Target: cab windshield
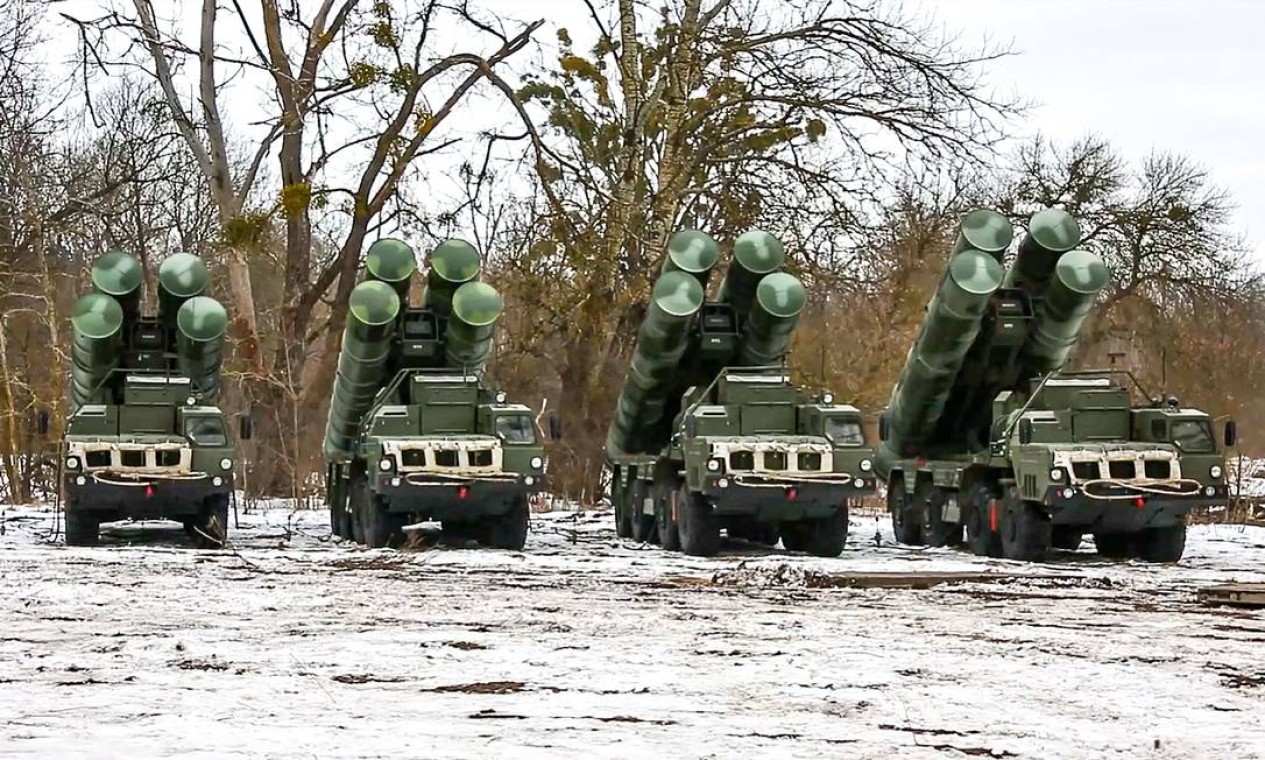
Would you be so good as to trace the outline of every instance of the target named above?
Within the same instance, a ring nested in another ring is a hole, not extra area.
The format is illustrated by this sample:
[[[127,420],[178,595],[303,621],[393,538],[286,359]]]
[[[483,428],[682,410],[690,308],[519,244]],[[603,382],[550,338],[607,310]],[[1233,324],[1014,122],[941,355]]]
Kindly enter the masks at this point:
[[[827,417],[825,421],[825,435],[833,441],[837,446],[860,446],[864,444],[864,438],[861,423],[855,419],[836,417]]]
[[[185,434],[194,445],[209,447],[224,447],[228,445],[227,437],[223,421],[220,417],[201,416],[187,418],[185,424]]]
[[[1216,451],[1210,423],[1206,420],[1191,420],[1176,420],[1172,422],[1171,429],[1172,442],[1182,453],[1212,453]]]
[[[512,444],[530,444],[535,442],[535,434],[533,420],[528,415],[505,415],[495,417],[495,434],[505,442]]]

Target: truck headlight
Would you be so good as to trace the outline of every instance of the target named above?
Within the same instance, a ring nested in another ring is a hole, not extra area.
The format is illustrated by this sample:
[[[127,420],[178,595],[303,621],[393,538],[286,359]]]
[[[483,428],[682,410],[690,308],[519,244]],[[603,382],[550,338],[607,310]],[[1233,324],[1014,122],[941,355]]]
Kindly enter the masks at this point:
[[[860,469],[864,472],[868,472],[872,471],[873,467],[872,460],[868,459],[863,459],[860,463]]]
[[[1050,470],[1049,476],[1052,481],[1061,481],[1063,477],[1063,472],[1061,468],[1054,468]]]
[[[494,399],[497,404],[504,404],[507,399],[507,394],[503,391],[499,391],[495,393]]]
[[[1221,478],[1223,474],[1223,468],[1219,465],[1212,465],[1209,470],[1209,476],[1215,479]]]
[[[542,469],[544,462],[542,457],[536,456],[532,457],[529,463],[533,469]]]
[[[232,460],[228,458],[222,458],[219,463],[222,470],[227,471],[231,470],[233,466]]]
[[[524,484],[528,486],[533,485],[535,481],[533,477],[529,475],[524,477]]]
[[[834,401],[834,397],[832,393],[827,392],[822,394],[821,400],[824,405],[832,405]]]
[[[223,479],[219,476],[215,476],[212,480],[212,485],[215,487],[219,487],[223,485]]]
[[[718,458],[709,458],[706,463],[706,469],[711,472],[719,472],[722,468],[722,461]]]
[[[387,456],[382,458],[379,462],[379,469],[384,472],[390,471],[394,465],[391,457]]]
[[[79,462],[78,458],[71,456],[73,457],[68,457],[65,463],[66,469],[71,470],[77,470],[79,467]]]

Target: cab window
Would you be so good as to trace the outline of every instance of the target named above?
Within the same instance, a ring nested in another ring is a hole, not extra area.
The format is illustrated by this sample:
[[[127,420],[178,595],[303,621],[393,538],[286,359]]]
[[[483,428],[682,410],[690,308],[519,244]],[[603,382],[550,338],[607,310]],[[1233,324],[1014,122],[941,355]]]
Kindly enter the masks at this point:
[[[833,441],[837,446],[860,446],[864,444],[864,438],[861,424],[858,420],[845,418],[833,417],[825,419],[825,435]]]
[[[194,445],[209,447],[223,447],[229,445],[223,421],[218,417],[187,417],[185,424],[185,434]]]
[[[1214,441],[1210,423],[1206,420],[1174,420],[1171,426],[1171,435],[1173,444],[1184,453],[1213,453],[1215,449]]]
[[[505,415],[495,417],[495,434],[505,442],[512,444],[529,444],[535,442],[535,434],[533,420],[527,415]]]

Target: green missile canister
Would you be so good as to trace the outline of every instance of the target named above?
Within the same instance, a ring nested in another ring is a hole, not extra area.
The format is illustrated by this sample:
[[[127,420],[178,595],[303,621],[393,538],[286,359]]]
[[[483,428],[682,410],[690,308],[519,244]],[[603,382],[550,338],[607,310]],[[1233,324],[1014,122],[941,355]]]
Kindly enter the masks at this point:
[[[786,259],[783,244],[771,234],[760,230],[750,230],[739,236],[734,243],[732,257],[721,285],[717,299],[730,304],[738,315],[749,314],[760,279],[777,270]]]
[[[1003,275],[1002,267],[992,255],[968,248],[952,258],[937,291],[928,308],[926,317],[893,392],[887,413],[889,434],[886,443],[900,456],[906,455],[902,448],[929,435],[942,414],[947,400],[967,352],[974,341],[991,296],[1000,286]]]
[[[718,260],[718,245],[712,237],[698,230],[682,230],[674,234],[669,241],[661,272],[682,271],[695,277],[705,288],[711,272]]]
[[[453,296],[456,290],[463,285],[476,279],[479,275],[481,267],[480,255],[472,245],[460,239],[448,239],[441,244],[430,253],[426,285],[421,306],[433,309],[439,316],[446,317],[450,314]]]
[[[1098,294],[1109,282],[1110,274],[1104,262],[1095,254],[1080,249],[1070,251],[1059,257],[1044,298],[1035,310],[1032,330],[1019,359],[1032,375],[1041,375],[1061,368],[1078,342],[1086,319]]]
[[[409,302],[409,293],[412,275],[417,271],[416,257],[413,249],[403,241],[393,238],[382,238],[374,242],[367,251],[365,264],[367,279],[383,282],[391,286],[397,294],[402,304],[406,306]]]
[[[96,292],[87,294],[76,300],[72,314],[72,401],[75,409],[92,400],[94,392],[119,364],[120,356],[121,331],[124,321],[124,312],[117,300],[103,293]]]
[[[446,362],[451,368],[463,368],[469,371],[482,369],[492,352],[496,324],[503,311],[503,299],[493,286],[483,282],[467,282],[456,289],[451,298],[451,307],[445,340]]]
[[[1013,227],[1008,219],[998,212],[987,209],[977,209],[967,214],[960,223],[958,235],[952,251],[952,256],[969,249],[989,254],[1000,262],[1005,251],[1013,241]]]
[[[1020,245],[1016,259],[1006,275],[1003,287],[1024,289],[1028,292],[1035,308],[1044,295],[1060,257],[1077,246],[1080,242],[1081,232],[1078,224],[1069,213],[1057,209],[1045,209],[1034,215],[1030,221],[1028,231]]]
[[[350,460],[355,438],[363,417],[372,405],[385,374],[391,347],[393,329],[401,308],[400,297],[390,285],[382,281],[370,280],[359,284],[352,290],[327,423],[323,452],[328,460]]]
[[[607,449],[612,456],[628,453],[639,453],[659,443],[648,439],[649,432],[662,422],[667,403],[667,393],[689,343],[689,333],[691,322],[703,304],[704,292],[702,284],[693,276],[683,271],[670,271],[660,276],[654,286],[647,311],[639,330],[635,352],[623,385],[616,413],[608,430]]]
[[[738,364],[742,366],[768,366],[780,363],[789,349],[791,335],[807,299],[806,291],[799,279],[785,272],[776,272],[766,276],[759,282],[738,357]]]
[[[206,296],[194,296],[184,301],[176,315],[176,348],[178,367],[188,377],[193,387],[200,392],[203,403],[212,404],[218,403],[221,380],[220,375],[223,353],[223,342],[228,323],[227,311],[217,300]]]
[[[91,280],[97,291],[114,298],[122,309],[126,320],[138,315],[143,283],[143,273],[139,262],[123,250],[113,249],[104,254],[94,262],[91,272]]]
[[[159,314],[169,326],[174,326],[180,308],[187,300],[204,294],[209,282],[208,271],[203,261],[193,254],[179,252],[169,255],[160,265],[158,275]]]

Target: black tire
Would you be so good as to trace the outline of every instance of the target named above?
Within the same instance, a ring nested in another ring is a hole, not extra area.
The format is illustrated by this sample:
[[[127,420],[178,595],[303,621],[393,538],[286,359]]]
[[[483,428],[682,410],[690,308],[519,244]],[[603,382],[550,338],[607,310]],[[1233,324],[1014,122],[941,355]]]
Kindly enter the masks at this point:
[[[1019,497],[1017,492],[1012,490],[1011,494],[1002,501],[1003,510],[1001,517],[1001,535],[1003,556],[1009,559],[1024,561],[1044,561],[1051,546],[1052,528],[1049,517],[1037,504],[1025,501]]]
[[[631,493],[618,483],[613,483],[611,489],[611,495],[614,512],[615,526],[617,537],[622,538],[632,538],[633,528],[631,510]]]
[[[524,547],[530,524],[530,510],[525,496],[517,496],[514,501],[509,511],[502,515],[489,521],[487,532],[488,545],[493,548],[518,551]]]
[[[666,550],[678,552],[681,548],[678,524],[673,515],[673,497],[667,486],[657,483],[653,486],[655,495],[656,525],[660,545]]]
[[[922,539],[930,547],[959,546],[962,542],[963,528],[961,524],[945,522],[943,518],[943,510],[949,494],[945,489],[931,486],[927,496],[922,502],[921,514],[922,522]],[[921,488],[915,499],[922,492]]]
[[[889,482],[887,500],[892,519],[893,529],[895,540],[899,543],[912,546],[922,545],[922,522],[920,516],[913,513],[915,507],[913,502],[905,492],[903,479],[897,478]]]
[[[799,552],[807,552],[810,544],[811,527],[807,521],[789,521],[781,523],[780,528],[781,540],[784,546],[788,551]]]
[[[65,542],[67,546],[93,546],[98,543],[100,522],[93,514],[73,508],[68,504],[65,513]]]
[[[679,521],[679,534],[681,549],[686,555],[707,557],[713,556],[718,552],[720,544],[719,528],[713,514],[712,506],[706,497],[691,492],[687,484],[682,484],[677,493],[677,513]]]
[[[1182,558],[1186,541],[1187,527],[1184,523],[1172,526],[1144,529],[1137,534],[1135,546],[1138,558],[1151,563],[1176,563]]]
[[[1073,551],[1079,548],[1085,531],[1079,526],[1054,525],[1052,531],[1052,545],[1054,549]]]
[[[375,495],[368,492],[367,488],[362,504],[361,518],[363,538],[363,544],[368,548],[396,548],[404,544],[407,538],[403,528],[407,523],[407,514],[390,512],[385,503]]]
[[[627,514],[631,531],[630,538],[635,541],[640,543],[656,541],[656,516],[644,514],[644,503],[647,486],[643,480],[637,479],[633,483],[629,491],[628,506]]]
[[[838,557],[843,551],[846,545],[849,523],[849,508],[845,505],[839,508],[834,514],[826,518],[809,521],[805,524],[808,528],[808,536],[807,552],[818,557]]]
[[[365,544],[364,517],[366,504],[370,497],[367,476],[362,472],[353,472],[348,482],[348,498],[347,509],[350,522],[350,529],[349,533],[352,540],[359,544]]]
[[[993,485],[986,483],[980,483],[969,489],[966,501],[962,504],[968,546],[972,553],[978,556],[993,557],[1002,557],[1001,535],[994,527],[1000,528],[1000,514],[996,512],[1000,506],[995,503],[996,495]]]
[[[777,523],[763,522],[756,522],[753,527],[750,539],[751,540],[769,547],[775,547],[778,543],[780,539],[780,535],[779,528]]]
[[[343,507],[338,505],[329,504],[330,524],[331,535],[336,537],[347,538],[345,531],[345,511]]]
[[[1111,559],[1127,559],[1133,557],[1135,553],[1135,545],[1134,534],[1128,533],[1095,533],[1093,537],[1097,553],[1103,557]]]
[[[198,519],[195,524],[195,543],[199,549],[211,550],[223,548],[227,544],[229,501],[228,495],[216,495],[207,498],[204,503]]]

